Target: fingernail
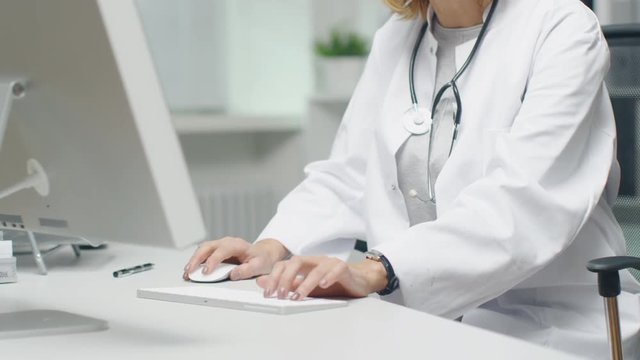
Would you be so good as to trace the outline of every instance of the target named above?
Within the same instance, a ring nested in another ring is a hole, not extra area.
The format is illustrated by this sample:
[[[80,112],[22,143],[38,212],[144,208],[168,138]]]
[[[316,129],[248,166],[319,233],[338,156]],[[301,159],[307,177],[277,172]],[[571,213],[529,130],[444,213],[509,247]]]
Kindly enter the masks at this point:
[[[285,299],[287,295],[287,290],[285,288],[281,288],[278,293],[278,298],[281,299]]]
[[[235,269],[230,273],[230,278],[233,280],[240,280],[242,278],[240,272]]]
[[[296,301],[300,299],[300,294],[297,292],[295,292],[291,297],[290,299],[294,301]]]
[[[264,292],[263,296],[266,298],[272,297],[271,296],[272,290],[270,289],[265,289]]]
[[[207,274],[209,272],[209,268],[206,266],[204,266],[202,272],[204,273],[202,274]]]
[[[325,288],[327,284],[327,280],[326,279],[322,279],[319,284],[321,286],[319,287]]]

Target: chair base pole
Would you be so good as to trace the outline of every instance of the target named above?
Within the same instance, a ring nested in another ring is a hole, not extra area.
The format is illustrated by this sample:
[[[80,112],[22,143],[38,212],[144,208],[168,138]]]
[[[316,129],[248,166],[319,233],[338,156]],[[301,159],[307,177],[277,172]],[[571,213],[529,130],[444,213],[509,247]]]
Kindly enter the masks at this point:
[[[622,346],[620,324],[617,297],[605,297],[604,302],[605,304],[609,343],[611,348],[611,360],[623,360]]]

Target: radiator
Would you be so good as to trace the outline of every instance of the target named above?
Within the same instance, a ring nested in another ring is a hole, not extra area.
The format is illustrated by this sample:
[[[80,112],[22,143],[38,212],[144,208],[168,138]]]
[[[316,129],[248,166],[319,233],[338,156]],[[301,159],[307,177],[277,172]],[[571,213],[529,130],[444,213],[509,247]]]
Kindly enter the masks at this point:
[[[216,239],[226,236],[236,236],[251,241],[255,240],[275,212],[276,204],[272,189],[266,188],[226,188],[212,187],[198,190],[198,197],[209,239]]]

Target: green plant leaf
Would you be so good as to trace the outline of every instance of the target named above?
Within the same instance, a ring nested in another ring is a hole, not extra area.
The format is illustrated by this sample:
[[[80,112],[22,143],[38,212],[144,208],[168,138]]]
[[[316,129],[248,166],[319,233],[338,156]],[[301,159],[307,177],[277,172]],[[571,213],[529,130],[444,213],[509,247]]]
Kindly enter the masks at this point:
[[[369,49],[366,40],[361,36],[352,32],[344,33],[336,29],[334,29],[331,33],[328,41],[317,41],[315,44],[315,50],[317,55],[325,57],[355,56],[360,57],[368,56]]]

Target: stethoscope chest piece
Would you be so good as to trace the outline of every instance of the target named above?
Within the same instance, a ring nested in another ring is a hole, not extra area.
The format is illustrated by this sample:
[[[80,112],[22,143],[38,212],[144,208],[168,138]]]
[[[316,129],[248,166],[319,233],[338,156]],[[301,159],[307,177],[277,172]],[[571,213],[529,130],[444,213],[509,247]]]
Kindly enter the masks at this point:
[[[432,121],[431,118],[431,113],[428,109],[424,108],[416,108],[412,107],[404,113],[403,120],[403,125],[406,130],[412,134],[417,135],[421,135],[429,133],[431,126]]]

